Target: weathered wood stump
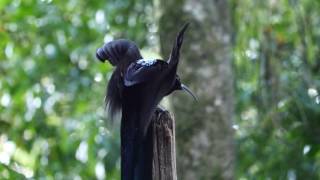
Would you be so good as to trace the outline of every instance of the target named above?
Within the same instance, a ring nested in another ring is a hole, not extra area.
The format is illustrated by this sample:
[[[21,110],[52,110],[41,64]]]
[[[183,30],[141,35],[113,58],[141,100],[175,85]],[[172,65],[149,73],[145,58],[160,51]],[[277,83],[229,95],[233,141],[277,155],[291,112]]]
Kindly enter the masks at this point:
[[[158,108],[157,108],[152,118],[152,122],[149,133],[152,133],[149,140],[151,140],[153,154],[152,171],[152,176],[153,180],[177,180],[176,169],[176,162],[175,139],[175,124],[173,119],[168,111]]]

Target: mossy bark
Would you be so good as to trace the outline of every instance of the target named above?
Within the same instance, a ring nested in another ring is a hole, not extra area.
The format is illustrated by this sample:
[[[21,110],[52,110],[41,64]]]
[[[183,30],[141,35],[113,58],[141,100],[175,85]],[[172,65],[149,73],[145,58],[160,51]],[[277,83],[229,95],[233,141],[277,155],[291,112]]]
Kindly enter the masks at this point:
[[[231,41],[232,37],[228,1],[218,0],[179,0],[177,1],[165,0],[159,2],[158,6],[161,13],[159,20],[159,33],[161,48],[161,52],[166,60],[169,56],[176,34],[180,27],[186,22],[192,22],[185,36],[185,40],[182,48],[179,68],[179,72],[182,82],[188,85],[195,93],[199,99],[198,103],[183,93],[175,93],[172,97],[172,102],[176,123],[177,157],[177,161],[178,179],[188,180],[233,179],[234,175],[234,145],[232,123],[234,111],[233,91],[232,60],[232,45]]]

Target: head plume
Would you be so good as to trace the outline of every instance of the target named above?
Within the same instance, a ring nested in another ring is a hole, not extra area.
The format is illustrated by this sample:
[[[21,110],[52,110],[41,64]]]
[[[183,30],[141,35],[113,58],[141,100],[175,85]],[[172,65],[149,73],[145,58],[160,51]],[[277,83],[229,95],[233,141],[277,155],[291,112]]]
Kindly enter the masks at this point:
[[[129,40],[123,39],[118,39],[120,40],[115,40],[108,43],[104,44],[104,46],[96,50],[96,56],[100,61],[105,62],[107,59],[113,66],[117,66],[120,63],[126,62],[127,63],[135,61],[142,58],[142,57],[138,48],[135,43]]]

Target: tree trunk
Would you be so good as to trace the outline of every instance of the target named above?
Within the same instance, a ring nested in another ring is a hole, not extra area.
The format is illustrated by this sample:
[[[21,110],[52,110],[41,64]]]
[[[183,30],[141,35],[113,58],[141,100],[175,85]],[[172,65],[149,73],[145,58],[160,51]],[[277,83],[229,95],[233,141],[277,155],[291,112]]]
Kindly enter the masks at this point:
[[[159,33],[161,48],[161,53],[168,58],[176,34],[181,26],[186,22],[192,22],[185,36],[185,40],[182,48],[179,68],[179,72],[182,82],[190,86],[200,100],[196,102],[185,94],[180,92],[173,95],[172,103],[176,121],[177,157],[177,163],[178,179],[186,180],[233,179],[234,175],[234,147],[232,123],[234,109],[233,94],[233,84],[232,67],[231,62],[232,58],[231,27],[228,1],[216,0],[212,1],[204,0],[184,0],[177,1],[165,0],[159,2],[158,6],[160,10],[161,14],[159,18]]]

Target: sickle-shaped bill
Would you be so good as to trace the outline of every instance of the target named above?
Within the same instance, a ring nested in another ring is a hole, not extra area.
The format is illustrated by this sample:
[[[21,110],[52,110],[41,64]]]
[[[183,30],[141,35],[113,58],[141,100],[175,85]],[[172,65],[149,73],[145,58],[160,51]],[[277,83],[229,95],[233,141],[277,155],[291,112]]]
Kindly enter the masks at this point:
[[[185,91],[193,97],[196,102],[197,100],[196,96],[192,93],[192,92],[186,85],[182,84],[181,85],[181,89]]]

